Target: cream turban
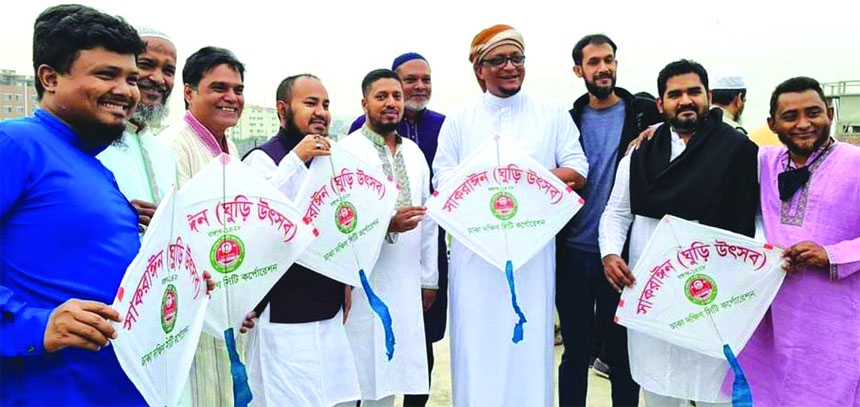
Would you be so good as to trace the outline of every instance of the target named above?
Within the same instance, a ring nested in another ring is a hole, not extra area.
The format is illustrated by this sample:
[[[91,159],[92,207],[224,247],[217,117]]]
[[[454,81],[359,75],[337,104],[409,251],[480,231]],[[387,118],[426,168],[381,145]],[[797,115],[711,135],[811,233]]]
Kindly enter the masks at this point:
[[[491,50],[503,45],[512,45],[518,48],[522,53],[524,50],[524,41],[522,36],[517,30],[510,26],[502,24],[498,24],[483,30],[475,36],[471,44],[469,60],[475,68]],[[486,87],[482,80],[478,79],[480,85],[482,90],[486,91]]]

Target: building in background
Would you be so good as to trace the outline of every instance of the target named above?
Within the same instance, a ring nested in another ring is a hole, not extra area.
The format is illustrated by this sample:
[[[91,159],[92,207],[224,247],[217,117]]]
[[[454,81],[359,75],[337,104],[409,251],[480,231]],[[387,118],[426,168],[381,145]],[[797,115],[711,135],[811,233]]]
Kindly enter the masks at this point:
[[[860,80],[853,80],[851,81],[845,81],[826,83],[821,84],[827,100],[828,105],[832,106],[835,112],[835,116],[831,130],[836,139],[860,146]]]
[[[18,75],[14,70],[0,69],[0,120],[24,117],[32,114],[38,104],[37,94],[34,85],[34,77],[30,75]]]

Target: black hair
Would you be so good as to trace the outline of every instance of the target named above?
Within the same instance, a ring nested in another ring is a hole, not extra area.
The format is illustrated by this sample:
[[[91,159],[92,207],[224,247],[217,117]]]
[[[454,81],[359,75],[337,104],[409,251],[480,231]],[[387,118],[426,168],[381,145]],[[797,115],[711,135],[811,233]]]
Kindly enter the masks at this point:
[[[667,83],[670,78],[686,74],[693,73],[697,75],[704,87],[706,92],[709,91],[709,85],[707,72],[702,65],[692,60],[683,59],[669,63],[659,73],[657,82],[659,95],[659,99],[663,99],[667,87]]]
[[[656,101],[656,99],[653,95],[648,92],[644,91],[642,91],[634,94],[634,96],[641,99],[645,99],[653,101]]]
[[[603,34],[592,34],[584,37],[576,43],[572,51],[572,55],[575,65],[581,65],[583,58],[583,49],[590,44],[598,45],[609,44],[612,48],[613,54],[616,52],[617,48],[616,44],[607,36]]]
[[[824,93],[818,81],[809,77],[801,76],[788,79],[777,86],[771,95],[770,104],[770,117],[775,117],[778,105],[778,100],[779,96],[785,93],[798,93],[813,89],[827,105],[827,102]]]
[[[362,81],[362,95],[366,98],[368,93],[369,93],[373,83],[381,79],[388,79],[386,78],[394,79],[400,82],[401,80],[398,74],[391,70],[387,69],[377,69],[370,72],[366,75]]]
[[[711,91],[712,95],[711,100],[713,104],[724,106],[731,104],[734,99],[739,96],[743,98],[747,91],[744,87],[744,89],[714,89]]]
[[[206,46],[189,56],[185,63],[182,73],[182,79],[184,84],[196,89],[204,76],[213,69],[223,64],[227,64],[232,69],[238,73],[244,81],[244,75],[245,67],[232,52],[226,49],[212,46]],[[188,103],[186,102],[184,107],[188,108]]]
[[[40,101],[44,93],[44,88],[38,77],[38,68],[43,65],[48,65],[61,74],[66,74],[77,59],[81,51],[102,47],[109,51],[124,55],[139,55],[147,48],[135,29],[120,17],[112,16],[86,6],[74,4],[66,4],[51,7],[43,11],[35,20],[33,42],[33,66],[36,77],[35,84],[37,95]]]

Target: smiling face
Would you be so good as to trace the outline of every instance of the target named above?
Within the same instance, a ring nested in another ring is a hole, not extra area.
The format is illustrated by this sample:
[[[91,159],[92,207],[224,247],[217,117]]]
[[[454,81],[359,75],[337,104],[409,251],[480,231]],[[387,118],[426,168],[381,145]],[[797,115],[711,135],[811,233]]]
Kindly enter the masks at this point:
[[[67,73],[58,73],[51,66],[43,65],[38,68],[39,79],[46,90],[41,105],[73,128],[84,142],[91,146],[106,145],[120,138],[140,98],[140,94],[137,86],[138,74],[134,55],[119,54],[100,47],[87,50],[81,50]]]
[[[311,77],[301,77],[294,82],[291,91],[291,99],[288,104],[282,101],[278,101],[278,109],[284,111],[285,127],[290,127],[304,135],[310,134],[327,135],[332,116],[329,111],[329,97],[325,88],[319,80]]]
[[[222,136],[226,129],[237,124],[241,115],[244,104],[244,85],[241,75],[229,65],[225,63],[216,66],[204,74],[196,89],[187,84],[184,89],[185,99],[188,104],[188,110],[205,126],[216,136]]]
[[[691,134],[704,119],[710,107],[708,92],[697,73],[688,73],[667,78],[665,92],[657,101],[658,108],[675,131],[682,135]]]
[[[522,59],[518,59],[524,55],[521,50],[517,46],[506,44],[492,49],[475,68],[475,72],[479,79],[483,80],[487,91],[496,96],[504,98],[515,95],[520,90],[524,80],[525,72],[525,67]],[[494,66],[493,62],[507,58],[501,66]],[[520,60],[519,66],[509,59],[513,58]]]
[[[426,61],[419,59],[415,59],[402,64],[395,70],[402,80],[405,108],[411,111],[420,111],[424,109],[429,102],[431,94],[431,80],[430,67]]]
[[[616,80],[616,75],[617,63],[613,49],[609,43],[597,44],[592,43],[582,48],[582,64],[574,66],[574,71],[577,76],[584,79],[586,87],[589,93],[602,100],[608,98],[614,91]]]
[[[137,57],[137,63],[140,74],[138,85],[141,95],[140,103],[133,118],[138,122],[150,125],[161,120],[166,112],[166,105],[170,94],[174,86],[176,67],[176,48],[170,41],[156,37],[142,37],[143,41],[147,44],[146,51]]]
[[[768,123],[771,130],[778,135],[781,142],[786,145],[790,152],[801,157],[807,157],[821,146],[828,140],[833,112],[816,91],[810,89],[802,92],[789,92],[779,95],[777,102],[777,109],[773,117],[768,118]]]
[[[362,99],[362,105],[367,117],[367,122],[371,129],[377,133],[384,136],[396,130],[398,124],[402,118],[404,102],[403,101],[403,93],[401,82],[393,78],[381,78],[372,83],[366,98]]]

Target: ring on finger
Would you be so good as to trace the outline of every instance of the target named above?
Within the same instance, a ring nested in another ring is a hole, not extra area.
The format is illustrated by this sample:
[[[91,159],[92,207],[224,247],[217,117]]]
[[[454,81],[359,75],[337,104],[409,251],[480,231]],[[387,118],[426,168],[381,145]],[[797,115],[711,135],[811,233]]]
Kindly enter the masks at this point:
[[[318,140],[315,145],[315,147],[318,151],[319,150],[322,148],[322,145]]]

